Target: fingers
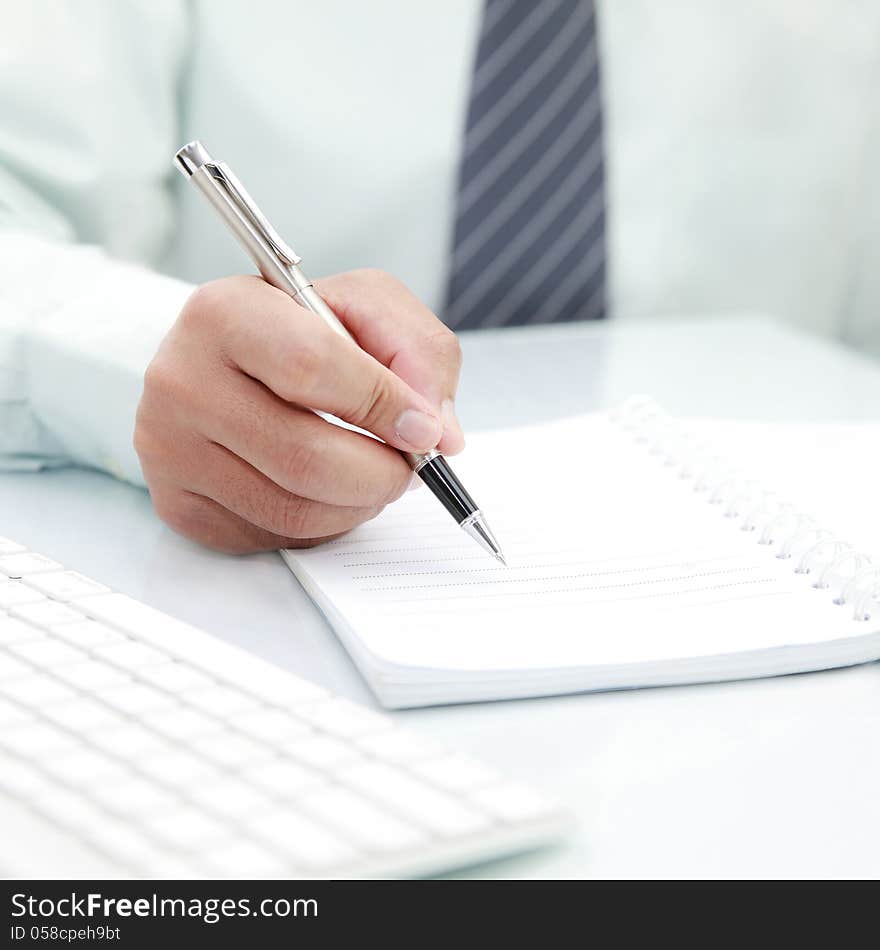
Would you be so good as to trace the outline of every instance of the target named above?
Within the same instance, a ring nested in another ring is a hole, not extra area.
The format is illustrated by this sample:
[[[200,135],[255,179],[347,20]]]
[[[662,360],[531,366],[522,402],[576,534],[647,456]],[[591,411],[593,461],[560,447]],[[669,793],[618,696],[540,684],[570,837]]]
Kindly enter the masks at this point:
[[[281,399],[332,414],[374,434],[392,446],[411,452],[426,452],[437,445],[443,433],[438,409],[379,361],[326,326],[321,319],[293,302],[288,296],[256,279],[249,292],[242,292],[242,281],[230,281],[221,305],[236,314],[222,340],[223,354],[249,375],[261,381]],[[209,285],[211,294],[222,292],[226,281]]]
[[[234,514],[212,499],[166,484],[158,483],[150,487],[155,509],[166,524],[178,533],[216,550],[232,554],[245,554],[269,550],[310,547],[327,540],[331,540],[334,536],[305,539],[284,537],[263,529]]]
[[[326,278],[316,283],[316,288],[364,349],[425,397],[440,412],[444,433],[439,448],[448,454],[454,454],[464,448],[464,436],[455,414],[454,403],[462,361],[460,345],[455,335],[413,294],[400,281],[379,270],[358,270]]]
[[[202,421],[203,432],[257,469],[287,492],[315,500],[342,506],[373,507],[385,505],[402,496],[411,481],[411,470],[398,452],[368,437],[327,422],[312,412],[289,405],[251,378],[238,374],[231,389],[224,390],[222,398],[208,409]]]
[[[318,538],[346,532],[378,515],[383,505],[358,507],[324,503],[288,492],[237,456],[222,446],[209,443],[203,447],[199,468],[211,474],[207,477],[196,471],[184,472],[185,483],[194,491],[211,498],[227,509],[254,524],[277,535],[289,538]]]
[[[307,539],[324,537],[345,532],[374,517],[382,510],[383,505],[358,507],[322,503],[287,492],[249,464],[222,446],[193,438],[194,445],[163,462],[161,481],[186,487],[188,492],[212,499],[234,514],[277,537]]]

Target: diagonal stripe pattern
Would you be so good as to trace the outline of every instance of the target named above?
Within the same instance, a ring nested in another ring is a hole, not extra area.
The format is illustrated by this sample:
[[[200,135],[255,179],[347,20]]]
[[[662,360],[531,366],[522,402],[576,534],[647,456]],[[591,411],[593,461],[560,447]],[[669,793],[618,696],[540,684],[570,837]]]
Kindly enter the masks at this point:
[[[472,83],[460,170],[448,297],[444,318],[450,327],[458,329],[599,318],[605,316],[605,223],[602,124],[594,0],[486,0]]]

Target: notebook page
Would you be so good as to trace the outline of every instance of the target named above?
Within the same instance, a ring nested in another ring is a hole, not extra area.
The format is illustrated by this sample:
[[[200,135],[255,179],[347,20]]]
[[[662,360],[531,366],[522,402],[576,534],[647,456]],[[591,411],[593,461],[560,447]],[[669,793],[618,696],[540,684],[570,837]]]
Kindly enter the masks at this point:
[[[476,435],[454,467],[483,508],[508,558],[507,568],[492,560],[455,526],[427,490],[413,491],[374,521],[339,540],[309,551],[288,553],[289,562],[332,607],[334,619],[379,664],[452,670],[564,669],[572,666],[637,663],[774,647],[782,644],[856,635],[825,592],[813,591],[788,561],[781,561],[707,501],[602,413],[554,423]]]

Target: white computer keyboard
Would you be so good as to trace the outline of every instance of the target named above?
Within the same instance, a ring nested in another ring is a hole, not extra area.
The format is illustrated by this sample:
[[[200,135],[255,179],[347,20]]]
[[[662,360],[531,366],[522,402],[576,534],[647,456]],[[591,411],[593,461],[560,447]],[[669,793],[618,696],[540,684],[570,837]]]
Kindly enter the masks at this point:
[[[550,801],[474,762],[440,749],[381,714],[349,702],[64,567],[9,540],[0,538],[0,872],[6,876],[285,877],[335,877],[426,874],[534,846],[560,834],[566,819]]]

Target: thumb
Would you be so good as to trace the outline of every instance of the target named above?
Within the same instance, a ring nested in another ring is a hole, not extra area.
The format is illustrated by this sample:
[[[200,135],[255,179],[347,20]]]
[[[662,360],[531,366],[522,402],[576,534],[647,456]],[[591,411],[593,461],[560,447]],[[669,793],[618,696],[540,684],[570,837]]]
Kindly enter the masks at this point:
[[[461,359],[456,348],[421,346],[421,347],[401,349],[392,360],[390,369],[414,390],[424,396],[439,414],[443,430],[438,449],[445,454],[454,455],[464,448],[465,440],[455,409],[455,400]]]
[[[409,452],[424,453],[437,447],[445,433],[440,411],[432,402],[409,385],[406,381],[363,351],[351,346],[353,357],[363,363],[355,372],[348,374],[347,385],[336,388],[332,412],[340,418],[372,433],[393,447]]]

